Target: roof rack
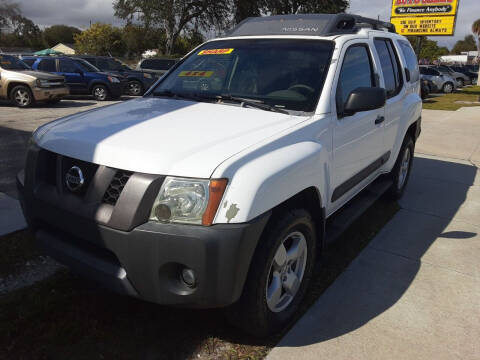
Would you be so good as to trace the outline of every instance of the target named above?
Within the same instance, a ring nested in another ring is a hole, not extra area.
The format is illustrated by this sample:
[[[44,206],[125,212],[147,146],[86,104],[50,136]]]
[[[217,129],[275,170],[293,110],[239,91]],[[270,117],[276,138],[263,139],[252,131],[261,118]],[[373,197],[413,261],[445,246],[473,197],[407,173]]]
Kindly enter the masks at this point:
[[[241,22],[233,29],[227,33],[225,37],[265,35],[286,35],[298,34],[324,36],[338,35],[343,34],[356,33],[362,28],[371,28],[377,30],[387,30],[388,32],[395,33],[395,26],[390,23],[355,15],[342,13],[340,14],[309,14],[287,15],[281,15],[262,17],[254,17],[248,18]]]

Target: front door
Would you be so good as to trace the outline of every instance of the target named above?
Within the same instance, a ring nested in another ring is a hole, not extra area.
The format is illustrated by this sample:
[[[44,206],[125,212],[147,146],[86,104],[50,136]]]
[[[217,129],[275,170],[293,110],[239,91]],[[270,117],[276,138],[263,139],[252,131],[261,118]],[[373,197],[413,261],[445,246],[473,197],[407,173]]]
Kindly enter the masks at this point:
[[[331,172],[331,192],[330,196],[331,212],[337,209],[372,178],[377,174],[380,168],[386,161],[387,156],[384,151],[384,108],[356,113],[352,115],[344,115],[342,111],[350,93],[358,87],[377,87],[377,78],[375,74],[370,47],[367,42],[349,42],[345,46],[340,60],[342,64],[337,78],[336,97],[337,118],[334,125],[333,134],[333,168]]]
[[[72,60],[68,59],[59,59],[58,64],[58,73],[64,76],[66,82],[70,89],[71,93],[77,93],[75,94],[84,93],[88,90],[87,89],[86,80],[85,80],[82,69],[79,68]]]

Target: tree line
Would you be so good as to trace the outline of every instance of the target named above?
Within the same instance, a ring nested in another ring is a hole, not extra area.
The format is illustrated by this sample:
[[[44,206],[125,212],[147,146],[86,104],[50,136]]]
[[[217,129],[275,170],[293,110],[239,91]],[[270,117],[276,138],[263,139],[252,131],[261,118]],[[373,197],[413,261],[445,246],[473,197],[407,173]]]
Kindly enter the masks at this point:
[[[204,34],[220,34],[248,17],[272,14],[275,15],[301,13],[334,13],[343,12],[349,7],[349,0],[113,0],[114,15],[126,24],[122,27],[115,27],[109,24],[96,23],[84,30],[65,25],[56,25],[43,29],[21,14],[19,6],[12,0],[0,0],[0,47],[24,47],[36,50],[51,47],[59,43],[74,44],[78,53],[132,57],[137,57],[148,49],[159,49],[162,54],[171,55],[182,55],[205,40]],[[463,51],[477,50],[476,41],[472,35],[468,35],[462,40],[457,41],[452,50],[439,46],[436,41],[422,37],[419,58],[433,60],[450,53],[457,54]],[[417,37],[408,37],[415,49]]]

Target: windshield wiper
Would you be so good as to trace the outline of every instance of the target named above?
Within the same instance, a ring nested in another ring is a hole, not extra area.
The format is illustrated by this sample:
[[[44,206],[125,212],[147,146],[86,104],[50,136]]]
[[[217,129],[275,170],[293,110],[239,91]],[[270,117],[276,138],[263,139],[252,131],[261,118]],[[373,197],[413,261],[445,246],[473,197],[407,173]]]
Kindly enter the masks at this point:
[[[223,95],[219,95],[214,97],[216,99],[222,101],[232,101],[237,102],[241,104],[241,106],[248,106],[256,108],[267,111],[277,112],[285,114],[289,114],[287,111],[271,105],[265,103],[261,100],[238,97],[227,94]]]

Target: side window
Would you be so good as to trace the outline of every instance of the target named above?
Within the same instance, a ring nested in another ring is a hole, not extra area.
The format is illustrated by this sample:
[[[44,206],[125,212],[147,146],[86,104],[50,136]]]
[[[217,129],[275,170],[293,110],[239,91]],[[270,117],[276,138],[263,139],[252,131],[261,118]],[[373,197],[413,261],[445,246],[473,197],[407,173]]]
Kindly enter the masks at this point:
[[[392,45],[390,40],[386,39],[375,39],[374,41],[375,47],[379,56],[387,94],[387,97],[390,98],[396,96],[400,92],[403,85],[403,79],[400,73],[400,67],[398,57]]]
[[[415,82],[419,80],[419,76],[418,63],[417,58],[409,42],[404,40],[399,40],[398,43],[407,63],[407,67],[410,73],[410,82]]]
[[[31,67],[35,61],[35,59],[22,59],[22,61]]]
[[[348,48],[345,54],[339,78],[336,96],[337,112],[341,113],[350,93],[357,88],[362,87],[374,87],[374,79],[371,59],[368,50],[368,45],[362,45],[354,45]]]
[[[42,59],[38,66],[38,70],[49,72],[56,72],[57,70],[56,71],[55,59]]]
[[[72,73],[76,72],[77,68],[74,63],[70,60],[64,59],[60,59],[59,62],[59,72],[68,73]]]
[[[97,67],[103,70],[108,70],[109,68],[109,64],[107,60],[102,58],[99,58],[97,62]]]
[[[149,60],[144,60],[141,64],[141,68],[151,68],[151,64],[152,66],[151,62],[153,61]]]

